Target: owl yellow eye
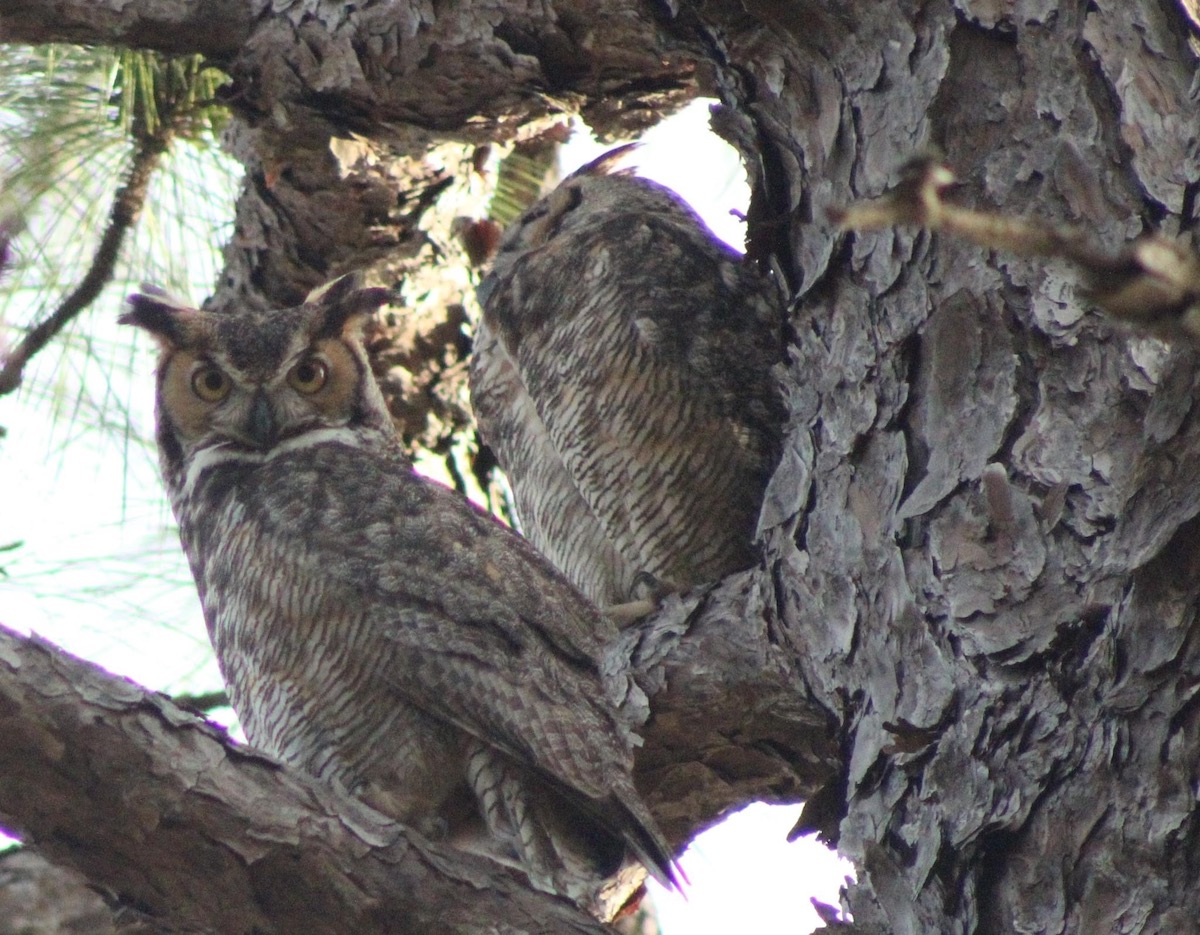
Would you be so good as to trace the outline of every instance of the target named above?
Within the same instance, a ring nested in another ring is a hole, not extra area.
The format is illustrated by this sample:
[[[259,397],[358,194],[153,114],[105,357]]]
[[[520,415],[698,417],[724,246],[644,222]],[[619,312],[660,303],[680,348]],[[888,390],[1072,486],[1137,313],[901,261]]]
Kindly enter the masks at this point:
[[[201,399],[207,402],[214,403],[219,402],[225,398],[231,387],[230,379],[219,369],[212,365],[203,365],[193,372],[191,379],[191,386],[194,393]]]
[[[297,391],[307,394],[313,394],[320,390],[326,383],[328,376],[328,366],[321,360],[314,357],[308,357],[296,364],[288,374],[288,382]]]

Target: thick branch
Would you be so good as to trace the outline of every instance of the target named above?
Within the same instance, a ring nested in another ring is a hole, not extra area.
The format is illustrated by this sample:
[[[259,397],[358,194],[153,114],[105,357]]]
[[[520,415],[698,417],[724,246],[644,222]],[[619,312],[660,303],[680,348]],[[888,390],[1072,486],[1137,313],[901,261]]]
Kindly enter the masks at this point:
[[[194,0],[182,3],[103,0],[0,0],[0,42],[99,44],[202,54],[229,68],[236,82],[230,99],[251,122],[280,132],[324,121],[327,131],[341,128],[409,144],[437,132],[481,142],[513,134],[531,120],[590,107],[589,122],[609,130],[631,130],[655,123],[664,107],[691,94],[693,66],[660,28],[655,5],[632,0],[596,4],[577,0],[552,4],[477,3],[467,14],[452,4],[443,10],[412,0],[350,6],[307,0],[267,8],[255,19],[250,0]]]
[[[244,0],[187,0],[175,3],[164,3],[159,0],[69,0],[65,2],[29,2],[25,0],[0,0],[0,42],[37,44],[52,43],[75,43],[87,45],[108,45],[152,49],[169,53],[199,53],[218,60],[230,57],[249,36],[252,4]]]
[[[678,843],[689,841],[697,832],[750,801],[793,802],[807,799],[834,775],[840,757],[836,731],[829,713],[808,699],[790,651],[777,644],[773,586],[769,575],[757,570],[732,575],[718,587],[668,599],[656,615],[625,635],[618,653],[651,698],[651,714],[643,729],[646,741],[637,758],[637,779],[668,839]]]
[[[387,932],[404,918],[406,930],[453,933],[495,930],[530,933],[592,931],[593,924],[563,901],[528,890],[520,875],[448,847],[427,842],[358,803],[229,741],[220,731],[159,696],[61,652],[49,644],[0,630],[0,822],[50,859],[83,873],[92,884],[154,925],[222,931]],[[819,712],[796,705],[783,658],[766,641],[753,574],[745,574],[707,595],[676,601],[614,651],[614,666],[624,652],[636,652],[638,680],[653,689],[666,684],[642,754],[642,780],[678,842],[726,811],[755,798],[798,797],[828,775],[833,758]],[[788,767],[792,761],[809,764],[807,777]]]
[[[163,927],[176,930],[238,932],[384,933],[399,929],[437,933],[492,931],[547,933],[602,931],[570,904],[527,889],[516,875],[486,860],[425,841],[348,798],[230,742],[219,730],[184,712],[169,701],[67,655],[44,642],[0,631],[0,813],[5,827],[21,835],[51,859],[74,867],[115,900]]]
[[[262,18],[230,69],[237,87],[236,105],[252,125],[276,128],[312,125],[322,118],[330,124],[396,143],[413,153],[430,133],[483,143],[510,137],[540,118],[587,109],[589,122],[607,132],[645,127],[658,120],[667,102],[690,96],[694,63],[661,27],[655,6],[636,0],[620,0],[598,4],[580,0],[528,5],[500,2],[477,5],[468,16],[452,5],[441,10],[412,0],[347,7],[303,0],[281,13]]]
[[[79,873],[53,864],[29,848],[12,848],[0,853],[0,930],[6,933],[53,933],[57,935],[116,935],[119,912],[114,912]],[[152,925],[130,921],[120,926],[120,935],[149,935],[156,930]]]

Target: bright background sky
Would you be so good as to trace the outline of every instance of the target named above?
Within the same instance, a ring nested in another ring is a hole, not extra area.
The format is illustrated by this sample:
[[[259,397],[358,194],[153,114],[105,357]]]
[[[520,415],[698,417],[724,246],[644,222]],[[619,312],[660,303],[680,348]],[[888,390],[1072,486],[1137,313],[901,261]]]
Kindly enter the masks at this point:
[[[5,492],[0,520],[0,548],[20,541],[20,548],[0,552],[0,623],[23,633],[36,632],[76,654],[153,689],[174,693],[208,691],[220,685],[192,582],[161,487],[153,444],[153,354],[148,342],[115,324],[120,295],[103,298],[84,327],[66,336],[72,351],[52,347],[33,360],[21,393],[1,398],[0,489]],[[686,897],[655,891],[663,935],[728,935],[732,932],[799,935],[820,925],[809,897],[834,905],[850,868],[813,839],[786,842],[800,806],[771,807],[754,804],[696,839],[681,860],[692,885]],[[720,237],[740,248],[745,230],[730,210],[745,211],[749,195],[735,154],[707,130],[708,102],[698,101],[648,134],[630,162],[641,174],[673,187],[702,214]],[[177,245],[187,253],[191,300],[207,294],[221,262],[217,251],[197,247],[223,244],[232,230],[224,219]],[[608,149],[578,133],[563,153],[565,173]],[[236,165],[224,175],[205,164],[205,185],[231,200],[236,190]],[[170,225],[150,214],[138,236],[161,235]],[[178,270],[146,270],[148,281],[176,282]],[[0,348],[13,341],[0,320]],[[96,360],[127,360],[128,367],[103,366]],[[79,353],[85,342],[96,354]]]

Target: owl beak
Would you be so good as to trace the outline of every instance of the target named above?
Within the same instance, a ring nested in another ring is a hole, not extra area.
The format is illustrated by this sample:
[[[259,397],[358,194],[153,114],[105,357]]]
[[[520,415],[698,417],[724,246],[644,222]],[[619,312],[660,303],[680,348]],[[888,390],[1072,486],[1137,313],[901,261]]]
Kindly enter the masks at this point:
[[[264,392],[259,390],[252,401],[250,414],[246,425],[247,433],[256,446],[262,449],[270,448],[277,440],[278,434],[278,427],[270,404]]]

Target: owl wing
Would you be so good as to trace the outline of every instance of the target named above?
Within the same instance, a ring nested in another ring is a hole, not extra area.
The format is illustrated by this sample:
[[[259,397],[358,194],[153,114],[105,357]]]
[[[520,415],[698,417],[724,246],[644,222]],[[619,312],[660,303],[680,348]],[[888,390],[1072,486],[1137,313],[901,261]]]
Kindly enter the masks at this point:
[[[385,562],[374,561],[373,583],[385,599],[374,601],[370,626],[387,637],[387,664],[395,690],[415,706],[445,720],[539,772],[602,825],[624,838],[664,886],[675,880],[670,852],[631,783],[633,734],[617,716],[597,664],[616,631],[530,544],[447,488],[409,473],[385,472],[372,484],[377,504],[396,516]]]
[[[330,446],[295,454],[295,465],[280,463],[275,467],[301,482],[271,485],[266,502],[253,507],[280,523],[271,536],[291,538],[293,561],[306,564],[295,576],[316,576],[365,614],[369,637],[384,636],[388,650],[370,664],[388,667],[397,692],[415,704],[591,795],[603,785],[609,763],[629,764],[630,736],[613,713],[597,666],[616,629],[524,540],[451,490],[416,475],[400,461],[373,451]],[[356,485],[323,490],[323,501],[312,502],[302,493],[322,486],[303,482],[303,474],[335,471],[355,477]],[[308,539],[336,523],[334,547],[314,551]]]
[[[337,671],[347,695],[371,691],[382,722],[386,706],[405,703],[501,752],[559,788],[568,799],[630,845],[665,882],[671,880],[670,855],[631,783],[633,734],[617,717],[598,663],[616,630],[522,538],[444,487],[414,475],[401,454],[339,444],[319,444],[274,458],[258,469],[252,494],[241,495],[235,512],[246,529],[262,530],[273,568],[255,576],[270,593],[272,580],[297,582],[291,601],[315,599],[340,619],[335,627],[322,620],[306,621],[298,643],[315,669]],[[340,706],[344,699],[335,691],[326,703]],[[335,475],[354,482],[322,483]]]
[[[559,454],[508,350],[484,320],[476,328],[470,374],[471,404],[483,438],[492,447],[509,478],[521,531],[539,551],[589,598],[602,606],[618,603],[632,592],[638,569],[626,561],[586,501]]]
[[[770,369],[782,357],[781,310],[771,291],[692,219],[610,212],[570,236],[554,237],[499,269],[485,295],[485,322],[515,370],[515,380],[532,401],[537,418],[496,432],[485,426],[487,439],[499,434],[500,461],[517,460],[528,438],[544,435],[575,490],[620,553],[641,570],[669,583],[708,580],[749,564],[760,495],[777,454],[784,413]]]

